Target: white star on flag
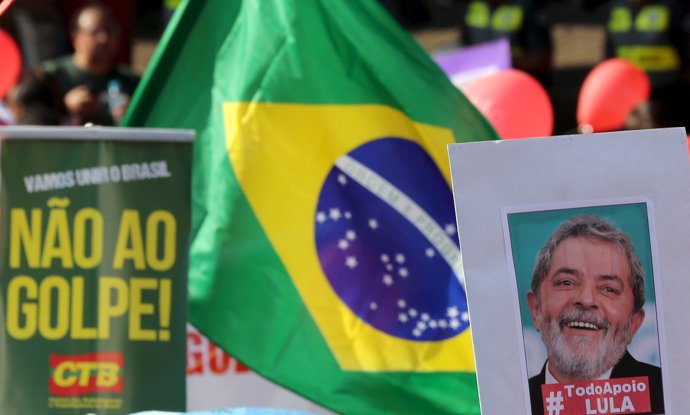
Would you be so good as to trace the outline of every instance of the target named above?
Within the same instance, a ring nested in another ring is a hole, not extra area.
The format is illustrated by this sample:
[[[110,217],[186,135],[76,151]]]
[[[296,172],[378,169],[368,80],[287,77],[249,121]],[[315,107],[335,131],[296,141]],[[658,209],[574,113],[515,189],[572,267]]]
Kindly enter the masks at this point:
[[[356,234],[354,230],[350,230],[346,231],[346,238],[351,241],[354,241],[356,238]]]
[[[369,219],[368,224],[368,226],[372,229],[377,229],[379,225],[378,226],[378,221],[375,219]]]
[[[316,216],[316,218],[317,222],[321,224],[325,222],[327,219],[327,217],[325,213],[323,212],[318,212]]]
[[[344,239],[340,239],[338,242],[338,246],[341,250],[345,250],[349,247],[349,243],[348,241]]]
[[[335,221],[339,220],[341,217],[341,213],[339,209],[337,208],[333,208],[329,210],[329,217]]]
[[[353,269],[358,266],[358,262],[355,256],[348,256],[346,259],[345,264],[348,268]]]

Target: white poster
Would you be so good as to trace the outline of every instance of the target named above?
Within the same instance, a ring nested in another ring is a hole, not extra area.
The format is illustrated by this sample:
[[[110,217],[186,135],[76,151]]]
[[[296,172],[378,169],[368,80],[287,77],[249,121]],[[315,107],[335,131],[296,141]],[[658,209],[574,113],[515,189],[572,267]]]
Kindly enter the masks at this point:
[[[329,415],[333,413],[263,378],[250,370],[210,341],[192,326],[187,324],[187,405],[188,411],[202,411],[215,409],[248,407],[253,408],[272,408],[296,410],[315,415]]]
[[[690,311],[690,274],[690,168],[685,130],[678,128],[481,143],[454,144],[449,146],[453,186],[467,288],[482,412],[489,414],[563,415],[578,414],[690,414],[687,374],[690,370],[688,315]]]

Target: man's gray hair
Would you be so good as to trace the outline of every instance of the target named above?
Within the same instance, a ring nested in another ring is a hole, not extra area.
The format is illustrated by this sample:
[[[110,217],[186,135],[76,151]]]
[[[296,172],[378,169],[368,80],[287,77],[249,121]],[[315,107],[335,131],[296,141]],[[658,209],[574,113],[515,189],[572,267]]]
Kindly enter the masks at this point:
[[[531,289],[538,297],[540,286],[546,277],[552,260],[552,255],[559,244],[567,238],[580,237],[591,240],[613,244],[625,255],[630,269],[630,284],[632,288],[634,301],[634,312],[639,311],[645,303],[644,271],[630,240],[628,236],[609,222],[597,216],[589,215],[573,216],[560,224],[540,251],[532,274]]]

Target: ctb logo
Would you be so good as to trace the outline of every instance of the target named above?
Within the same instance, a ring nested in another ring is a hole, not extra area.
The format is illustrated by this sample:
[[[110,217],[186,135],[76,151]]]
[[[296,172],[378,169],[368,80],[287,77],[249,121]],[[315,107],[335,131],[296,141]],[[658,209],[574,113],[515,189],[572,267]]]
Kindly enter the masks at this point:
[[[54,396],[76,396],[92,394],[98,392],[106,392],[123,393],[123,379],[122,371],[124,367],[124,357],[122,353],[100,352],[75,355],[50,354],[50,366],[52,373],[49,384],[49,393]]]

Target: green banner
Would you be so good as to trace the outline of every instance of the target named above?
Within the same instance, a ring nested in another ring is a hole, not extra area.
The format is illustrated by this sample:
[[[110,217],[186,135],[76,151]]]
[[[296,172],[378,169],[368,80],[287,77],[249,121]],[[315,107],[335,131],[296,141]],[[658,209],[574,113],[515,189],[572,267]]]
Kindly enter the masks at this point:
[[[152,409],[179,411],[185,409],[185,338],[192,133],[179,131],[108,129],[13,129],[0,129],[0,227],[1,231],[0,280],[2,333],[0,337],[0,412],[4,415],[49,414],[123,414]]]

